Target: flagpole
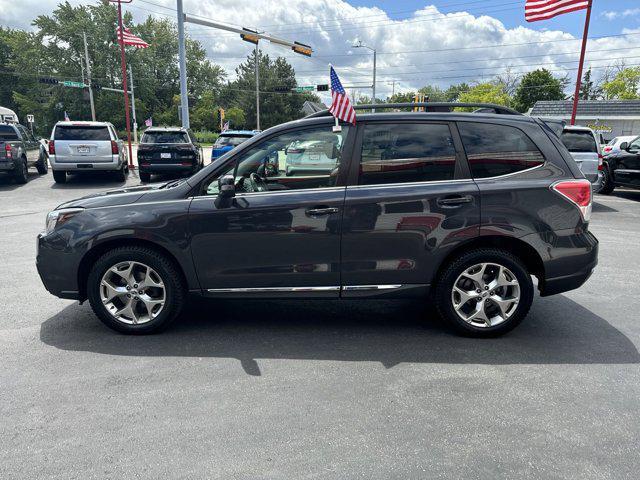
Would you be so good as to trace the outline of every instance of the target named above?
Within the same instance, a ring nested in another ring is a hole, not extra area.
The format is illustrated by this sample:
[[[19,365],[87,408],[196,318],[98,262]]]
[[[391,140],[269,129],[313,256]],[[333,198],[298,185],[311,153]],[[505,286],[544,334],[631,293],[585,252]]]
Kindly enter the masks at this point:
[[[135,167],[133,163],[132,148],[131,135],[130,116],[129,109],[130,111],[128,92],[128,82],[124,42],[124,31],[122,17],[121,3],[131,3],[132,0],[109,0],[112,2],[117,2],[118,20],[119,29],[117,35],[120,46],[122,75],[125,106],[125,116],[128,141],[128,150],[129,162],[128,167],[133,170]]]
[[[339,121],[336,115],[335,117],[334,115],[335,123],[334,131],[338,129],[339,127]],[[329,63],[329,81],[331,87],[331,73],[332,65],[333,64]],[[332,96],[333,98],[333,91],[331,88]]]
[[[586,14],[584,31],[583,35],[581,52],[577,76],[571,120],[571,125],[575,125],[582,79],[584,63],[586,52],[592,6],[592,0],[589,1]]]

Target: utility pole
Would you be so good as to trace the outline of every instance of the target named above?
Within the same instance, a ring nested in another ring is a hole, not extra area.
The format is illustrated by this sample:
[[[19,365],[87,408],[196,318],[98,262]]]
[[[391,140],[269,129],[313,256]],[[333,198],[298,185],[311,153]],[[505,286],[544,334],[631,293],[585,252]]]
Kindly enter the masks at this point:
[[[132,115],[133,123],[134,139],[134,143],[138,143],[137,127],[137,123],[135,103],[134,86],[134,82],[131,65],[129,65],[129,75],[131,83],[130,89],[131,93],[131,101]]]
[[[85,59],[87,74],[87,82],[91,109],[92,121],[96,121],[96,116],[93,92],[91,84],[91,70],[88,52],[87,40],[85,31],[83,33],[84,49],[85,55]]]
[[[177,14],[179,54],[180,86],[182,127],[187,129],[190,128],[187,88],[186,56],[185,35],[184,26],[185,16],[183,12],[183,0],[177,0]]]
[[[256,92],[256,130],[260,130],[260,109],[259,86],[259,46],[257,41],[255,47],[255,70]]]
[[[372,103],[374,106],[376,102],[376,65],[377,53],[376,49],[365,45],[362,41],[358,41],[358,43],[352,46],[355,48],[367,48],[373,52],[373,72],[372,93],[373,97],[372,99]],[[372,109],[372,112],[375,112],[375,105]]]
[[[389,85],[392,85],[392,98],[395,94],[395,84],[399,82],[396,81],[394,80],[386,83]]]

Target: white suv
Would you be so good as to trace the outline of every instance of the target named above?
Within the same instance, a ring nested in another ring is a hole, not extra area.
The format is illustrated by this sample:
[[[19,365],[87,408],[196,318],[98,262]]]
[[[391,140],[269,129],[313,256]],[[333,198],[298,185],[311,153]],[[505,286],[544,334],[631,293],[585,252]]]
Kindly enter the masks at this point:
[[[115,129],[111,123],[105,122],[78,122],[64,121],[58,123],[54,126],[49,144],[49,161],[53,172],[54,180],[58,183],[66,183],[66,174],[70,172],[112,171],[118,173],[118,181],[125,182],[128,171],[126,150],[123,143],[117,136]]]

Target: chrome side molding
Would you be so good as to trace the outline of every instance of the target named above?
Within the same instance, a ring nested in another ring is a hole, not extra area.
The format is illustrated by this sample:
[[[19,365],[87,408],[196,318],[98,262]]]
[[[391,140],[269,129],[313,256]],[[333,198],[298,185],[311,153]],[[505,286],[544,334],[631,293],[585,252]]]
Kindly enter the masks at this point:
[[[353,285],[351,286],[343,286],[342,289],[344,291],[360,291],[381,290],[388,290],[399,289],[404,285]]]
[[[208,289],[208,293],[242,293],[297,292],[303,293],[308,292],[323,292],[346,291],[374,291],[400,289],[403,285],[352,285],[350,286],[327,286],[305,287],[266,287],[244,288],[228,288]]]

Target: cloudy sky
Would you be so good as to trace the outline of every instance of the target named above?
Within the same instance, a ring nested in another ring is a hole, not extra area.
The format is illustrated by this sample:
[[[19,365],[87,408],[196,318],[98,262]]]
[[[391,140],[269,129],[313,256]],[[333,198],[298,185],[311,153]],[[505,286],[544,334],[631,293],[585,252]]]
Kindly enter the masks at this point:
[[[358,40],[378,50],[378,96],[385,97],[394,87],[396,92],[414,89],[428,83],[445,87],[453,83],[482,81],[509,70],[514,73],[526,72],[542,66],[559,75],[570,74],[574,79],[584,19],[584,11],[565,15],[549,21],[527,24],[524,20],[524,0],[444,0],[427,2],[415,0],[300,0],[293,2],[277,0],[184,0],[185,12],[233,25],[259,29],[288,40],[294,40],[313,46],[313,58],[302,57],[264,41],[260,46],[270,54],[286,56],[296,68],[299,84],[327,83],[329,62],[335,66],[345,85],[361,86],[361,94],[371,94],[364,86],[371,84],[372,56],[369,50],[351,47]],[[640,65],[640,11],[637,0],[595,0],[590,37],[588,62],[598,74],[607,66],[619,64]],[[204,44],[212,60],[222,65],[232,74],[234,67],[250,52],[252,45],[241,41],[238,36],[196,25],[187,25],[187,33]],[[35,15],[50,13],[58,0],[0,0],[1,25],[26,29]],[[135,0],[125,7],[139,21],[148,15],[175,18],[175,0]],[[71,1],[76,4],[91,2]]]

